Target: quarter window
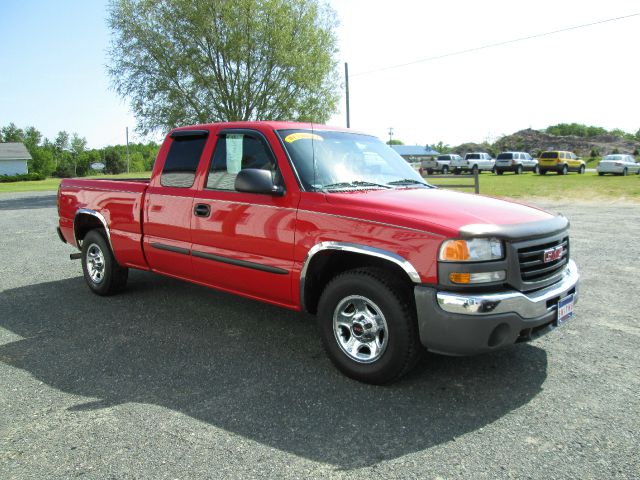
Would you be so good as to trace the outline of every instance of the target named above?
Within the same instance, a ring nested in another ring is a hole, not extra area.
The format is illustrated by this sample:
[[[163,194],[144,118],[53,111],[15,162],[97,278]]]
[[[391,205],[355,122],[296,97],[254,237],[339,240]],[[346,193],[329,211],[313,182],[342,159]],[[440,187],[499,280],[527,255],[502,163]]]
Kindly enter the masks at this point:
[[[235,191],[235,179],[240,170],[247,168],[270,170],[274,176],[277,171],[275,159],[265,144],[259,137],[244,133],[230,133],[219,136],[217,141],[207,180],[206,188],[210,189]]]
[[[168,187],[188,188],[192,187],[201,155],[207,140],[207,136],[203,135],[196,136],[181,136],[173,138],[163,168],[161,176],[161,185]]]

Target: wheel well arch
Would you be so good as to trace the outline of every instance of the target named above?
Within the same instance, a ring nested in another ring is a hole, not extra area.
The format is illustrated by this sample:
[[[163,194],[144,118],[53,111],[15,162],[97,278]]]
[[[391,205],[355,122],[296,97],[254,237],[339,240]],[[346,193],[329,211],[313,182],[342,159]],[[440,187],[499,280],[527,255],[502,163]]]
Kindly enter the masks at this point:
[[[81,246],[81,242],[89,231],[97,229],[103,230],[107,239],[109,245],[113,252],[109,229],[106,220],[103,215],[99,212],[87,209],[79,209],[76,213],[73,226],[76,245],[79,249]]]
[[[372,247],[354,244],[333,242],[323,242],[313,247],[308,254],[301,272],[300,283],[300,301],[303,309],[309,313],[316,313],[319,300],[322,293],[327,284],[337,275],[348,270],[364,267],[373,267],[383,269],[389,272],[389,278],[400,287],[409,288],[413,285],[421,282],[419,275],[413,266],[404,258],[394,253]]]

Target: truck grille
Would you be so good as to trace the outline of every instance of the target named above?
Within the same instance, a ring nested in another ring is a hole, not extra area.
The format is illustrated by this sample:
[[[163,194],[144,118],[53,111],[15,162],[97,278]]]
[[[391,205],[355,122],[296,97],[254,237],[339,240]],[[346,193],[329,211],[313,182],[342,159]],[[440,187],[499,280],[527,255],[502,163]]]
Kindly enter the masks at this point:
[[[542,282],[555,276],[561,271],[568,262],[569,258],[569,237],[559,239],[535,245],[517,249],[521,280],[525,283]],[[562,246],[562,252],[558,258],[550,261],[545,261],[545,252],[556,248]]]

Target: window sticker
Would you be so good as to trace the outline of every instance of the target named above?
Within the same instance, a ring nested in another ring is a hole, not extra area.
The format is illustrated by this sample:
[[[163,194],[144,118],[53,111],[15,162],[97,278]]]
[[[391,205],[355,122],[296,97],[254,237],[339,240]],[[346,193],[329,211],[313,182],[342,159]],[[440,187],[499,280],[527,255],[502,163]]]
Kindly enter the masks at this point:
[[[227,172],[231,174],[236,174],[240,172],[243,152],[243,134],[230,134],[226,136],[226,149],[227,159],[226,157]]]
[[[292,143],[298,140],[303,139],[311,139],[321,141],[323,141],[323,138],[319,135],[306,132],[300,132],[296,133],[290,134],[285,137],[285,142],[290,143]]]

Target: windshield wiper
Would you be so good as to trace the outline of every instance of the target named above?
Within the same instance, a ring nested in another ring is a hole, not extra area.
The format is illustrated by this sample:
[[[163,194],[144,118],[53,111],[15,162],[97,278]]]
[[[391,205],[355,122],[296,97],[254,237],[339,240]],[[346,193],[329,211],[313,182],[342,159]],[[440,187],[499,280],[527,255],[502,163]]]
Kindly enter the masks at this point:
[[[388,182],[388,185],[410,185],[417,184],[429,187],[431,186],[423,182],[414,179],[410,179],[408,178],[406,179],[402,179],[394,181]]]
[[[365,181],[354,181],[350,182],[342,182],[325,185],[322,188],[322,190],[333,189],[337,189],[359,187],[375,187],[387,189],[391,188],[390,186],[371,182]]]

